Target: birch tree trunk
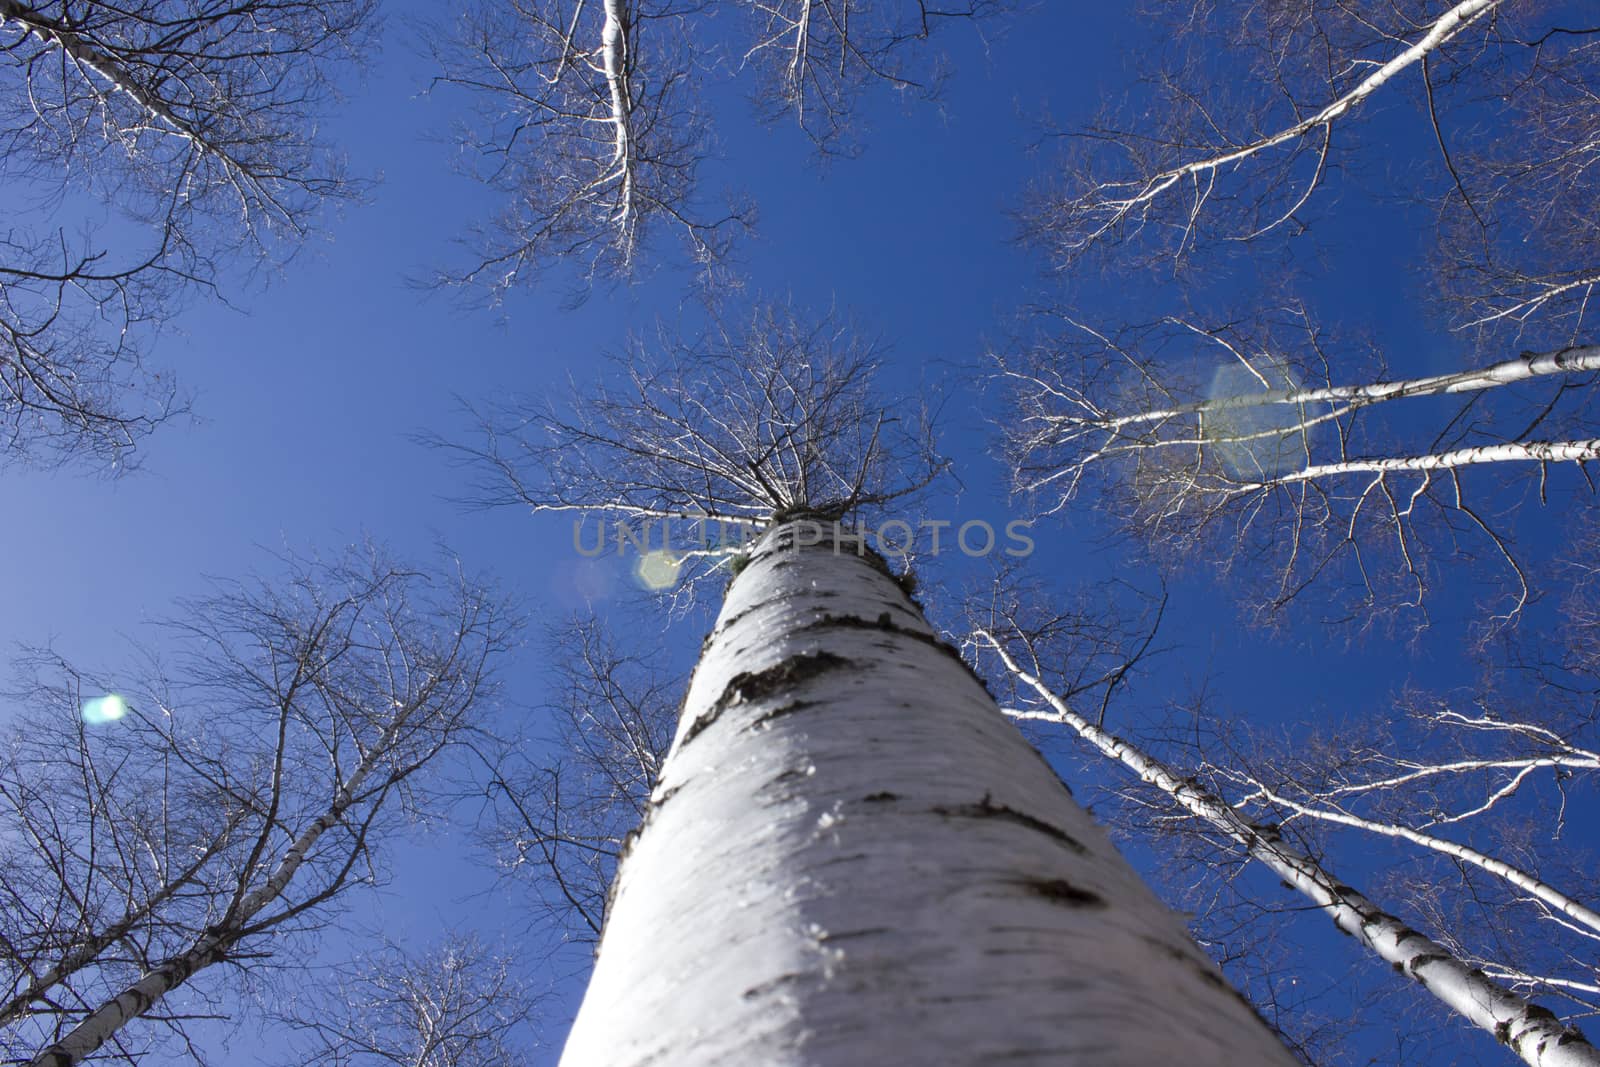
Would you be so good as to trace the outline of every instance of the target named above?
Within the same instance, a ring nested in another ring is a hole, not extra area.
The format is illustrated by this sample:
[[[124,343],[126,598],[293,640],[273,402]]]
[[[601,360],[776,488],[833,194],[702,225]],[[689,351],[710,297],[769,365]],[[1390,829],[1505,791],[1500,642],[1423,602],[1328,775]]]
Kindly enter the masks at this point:
[[[1141,881],[951,649],[938,638],[880,561],[835,526],[792,520],[777,524],[755,543],[702,654],[653,803],[621,861],[593,978],[564,1052],[563,1067],[1036,1062],[1106,1065],[1181,1062],[1190,1065],[1290,1064],[1290,1055]]]

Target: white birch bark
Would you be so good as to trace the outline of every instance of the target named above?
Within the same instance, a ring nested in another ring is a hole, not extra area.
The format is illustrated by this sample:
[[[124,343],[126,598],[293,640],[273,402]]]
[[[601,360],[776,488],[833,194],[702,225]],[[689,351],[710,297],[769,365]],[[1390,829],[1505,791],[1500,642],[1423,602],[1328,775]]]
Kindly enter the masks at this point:
[[[191,887],[191,881],[211,859],[227,838],[222,834],[217,844],[204,850],[187,867],[170,878],[144,901],[130,908],[114,922],[89,936],[41,974],[31,978],[12,996],[0,1004],[0,1027],[8,1026],[25,1016],[32,1005],[69,977],[94,962],[105,949],[117,943],[153,915],[167,900]]]
[[[1524,321],[1553,299],[1571,292],[1588,289],[1600,284],[1600,274],[1590,274],[1564,283],[1546,283],[1539,287],[1535,294],[1506,307],[1490,312],[1461,324],[1459,328],[1464,330],[1486,325],[1507,318]]]
[[[1322,464],[1315,464],[1265,480],[1240,484],[1237,490],[1242,492],[1347,474],[1364,473],[1431,472],[1483,464],[1507,462],[1567,462],[1586,463],[1600,459],[1600,438],[1559,442],[1510,442],[1457,449],[1439,453],[1408,456],[1350,459]]]
[[[1271,406],[1299,407],[1328,404],[1334,416],[1390,400],[1481,391],[1558,374],[1582,374],[1600,371],[1600,345],[1589,345],[1518,357],[1482,367],[1445,374],[1356,385],[1266,390],[1205,399],[1118,416],[1098,414],[1048,416],[1040,421],[1067,428],[1121,434],[1129,428],[1157,424],[1185,416]],[[1010,377],[1049,388],[1031,376],[1011,372]],[[1282,427],[1254,436],[1281,435],[1287,431]],[[1305,419],[1291,431],[1312,424],[1313,419]],[[1330,415],[1317,415],[1315,421],[1325,421]]]
[[[785,523],[762,535],[735,581],[691,683],[674,744],[647,815],[622,860],[593,978],[564,1052],[563,1067],[1026,1063],[1126,1065],[1172,1062],[1220,1067],[1294,1062],[1288,1053],[1143,883],[876,560],[856,557],[854,540],[802,547],[808,523]]]
[[[1298,815],[1405,841],[1478,868],[1529,894],[1563,916],[1600,934],[1600,913],[1566,893],[1516,866],[1465,845],[1397,823],[1379,822],[1332,808],[1303,803],[1252,779],[1251,784],[1257,798],[1286,809]]]
[[[59,48],[77,66],[100,77],[111,90],[127,95],[140,109],[182,138],[189,141],[202,151],[212,151],[211,146],[158,95],[149,91],[134,78],[116,58],[91,44],[69,27],[16,0],[0,0],[0,28],[10,23],[20,28],[24,36],[30,33]]]
[[[1120,761],[1147,783],[1165,792],[1178,805],[1231,838],[1296,890],[1316,903],[1338,926],[1470,1022],[1492,1034],[1532,1067],[1600,1067],[1600,1052],[1576,1028],[1565,1026],[1548,1010],[1516,994],[1451,954],[1447,949],[1380,908],[1322,867],[1316,859],[1286,842],[1275,828],[1259,825],[1241,815],[1223,799],[1124,740],[1114,736],[1079,715],[1040,679],[1024,671],[992,635],[979,631],[1009,672],[1048,704],[1050,712],[1012,712],[1014,717],[1043,719],[1067,725],[1107,757]]]
[[[614,128],[615,146],[611,179],[621,184],[614,222],[620,235],[619,245],[624,265],[632,264],[635,224],[634,204],[635,186],[634,148],[632,136],[632,92],[628,82],[628,14],[624,0],[605,0],[601,58],[610,96],[611,122]]]
[[[221,162],[230,184],[236,188],[247,205],[252,198],[271,210],[297,234],[305,230],[294,209],[271,188],[269,180],[261,180],[257,166],[237,157],[197,124],[181,115],[161,93],[142,83],[115,54],[97,46],[64,22],[55,20],[16,0],[0,0],[0,29],[11,25],[20,28],[24,37],[30,34],[59,49],[73,66],[84,73],[84,80],[95,94],[114,93],[126,96],[149,118],[149,127],[187,141],[197,155],[211,157]],[[97,86],[89,75],[99,78],[105,86]]]

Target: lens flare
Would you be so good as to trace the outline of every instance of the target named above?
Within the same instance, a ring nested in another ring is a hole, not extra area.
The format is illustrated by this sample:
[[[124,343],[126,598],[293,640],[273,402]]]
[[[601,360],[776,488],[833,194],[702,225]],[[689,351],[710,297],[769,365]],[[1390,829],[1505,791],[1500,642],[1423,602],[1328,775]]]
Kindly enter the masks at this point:
[[[1308,417],[1318,414],[1305,405],[1269,404],[1247,404],[1208,411],[1202,423],[1204,436],[1229,478],[1251,481],[1280,476],[1302,465],[1308,445]],[[1294,370],[1265,354],[1248,367],[1235,363],[1221,365],[1215,372],[1207,395],[1212,401],[1245,398],[1265,388],[1289,392],[1301,387]]]
[[[85,701],[82,708],[82,719],[90,725],[102,725],[119,720],[127,714],[128,708],[124,699],[117,694],[110,694]]]
[[[670,588],[677,583],[683,559],[670,550],[662,549],[648,552],[641,555],[635,567],[636,577],[645,588],[654,591],[660,591]]]

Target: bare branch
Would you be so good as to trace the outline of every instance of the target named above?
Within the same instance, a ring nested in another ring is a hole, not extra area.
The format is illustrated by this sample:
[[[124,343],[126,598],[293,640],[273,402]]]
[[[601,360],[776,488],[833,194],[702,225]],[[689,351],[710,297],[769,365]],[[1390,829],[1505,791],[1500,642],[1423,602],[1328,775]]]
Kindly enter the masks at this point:
[[[1486,549],[1506,573],[1510,592],[1498,609],[1500,621],[1515,617],[1531,593],[1506,528],[1465,499],[1464,477],[1496,477],[1503,486],[1547,477],[1551,463],[1580,468],[1600,457],[1596,425],[1585,404],[1600,366],[1600,348],[1585,346],[1523,356],[1452,373],[1351,384],[1333,381],[1331,367],[1368,361],[1337,348],[1301,307],[1289,306],[1270,316],[1209,326],[1176,317],[1110,334],[1063,315],[1064,329],[1018,355],[996,357],[1016,411],[1006,433],[1015,486],[1050,512],[1063,512],[1088,484],[1110,494],[1113,514],[1155,547],[1181,555],[1205,548],[1255,574],[1265,608],[1275,612],[1307,590],[1354,578],[1359,611],[1421,607],[1434,560]]]
[[[329,989],[320,989],[281,1015],[300,1034],[298,1063],[318,1062],[352,1067],[523,1067],[531,1062],[531,1018],[539,998],[518,976],[515,957],[494,952],[470,935],[452,934],[423,951],[409,951],[392,943],[338,970]]]
[[[468,10],[434,48],[439,84],[466,90],[476,103],[476,119],[458,131],[462,169],[507,196],[507,208],[472,238],[474,262],[465,269],[440,276],[441,283],[478,285],[497,295],[563,259],[578,266],[581,290],[597,280],[633,277],[657,232],[677,237],[688,260],[707,272],[715,271],[751,218],[750,210],[734,202],[717,209],[704,204],[697,171],[710,150],[709,129],[699,107],[699,62],[689,38],[689,23],[704,5],[661,0],[521,0],[513,4],[485,3]]]
[[[0,889],[6,897],[7,1047],[33,1046],[38,1065],[80,1062],[201,971],[226,961],[244,969],[260,957],[265,940],[305,929],[351,889],[372,881],[371,855],[402,812],[417,809],[422,770],[444,750],[472,736],[490,692],[490,668],[504,644],[507,626],[496,603],[459,576],[430,579],[371,552],[326,565],[291,561],[290,579],[280,586],[234,586],[186,607],[184,618],[169,625],[181,647],[177,673],[154,672],[139,693],[84,701],[88,684],[57,659],[40,661],[60,681],[39,681],[28,690],[39,706],[13,737],[0,777],[0,797],[25,835],[12,842]]]
[[[926,419],[874,398],[870,387],[880,347],[831,314],[809,321],[783,305],[758,306],[746,324],[716,326],[704,337],[688,342],[659,341],[653,350],[638,345],[612,378],[566,408],[517,401],[483,417],[487,441],[481,446],[444,445],[485,476],[478,502],[492,505],[519,504],[537,511],[572,511],[648,519],[667,517],[764,525],[777,516],[807,512],[836,518],[875,508],[920,492],[943,470]]]
[[[347,178],[337,154],[316,137],[317,119],[332,95],[329,74],[335,63],[361,57],[371,38],[373,0],[295,0],[218,5],[192,0],[138,0],[120,4],[2,1],[0,9],[0,140],[0,174],[15,212],[10,229],[0,234],[0,454],[41,465],[85,455],[116,471],[142,436],[183,408],[169,379],[144,367],[141,349],[189,291],[212,289],[225,260],[281,260],[309,234],[323,203],[359,195],[362,185]],[[29,206],[87,193],[111,206],[130,226],[112,247],[56,228],[29,228]]]
[[[1047,244],[1062,262],[1069,262],[1102,241],[1122,238],[1153,223],[1176,237],[1175,249],[1181,254],[1197,240],[1196,231],[1222,183],[1260,157],[1287,146],[1288,158],[1273,164],[1279,177],[1292,173],[1301,153],[1314,153],[1315,162],[1301,189],[1280,197],[1285,206],[1249,215],[1246,224],[1229,236],[1250,241],[1293,220],[1321,182],[1336,126],[1403,72],[1420,63],[1494,11],[1502,0],[1461,0],[1421,25],[1413,38],[1396,42],[1379,35],[1376,40],[1393,51],[1382,63],[1352,55],[1336,59],[1329,65],[1343,74],[1366,72],[1319,107],[1305,108],[1295,98],[1290,101],[1295,120],[1260,134],[1261,119],[1252,113],[1240,124],[1250,132],[1235,136],[1220,127],[1209,110],[1182,90],[1173,90],[1174,101],[1192,108],[1201,121],[1155,140],[1149,157],[1140,149],[1154,139],[1145,131],[1091,130],[1079,135],[1086,142],[1107,143],[1122,150],[1120,171],[1133,170],[1132,176],[1103,177],[1091,170],[1063,193],[1043,196],[1031,211],[1030,233]],[[1156,210],[1169,198],[1182,202],[1170,213]]]
[[[851,154],[856,148],[851,127],[859,96],[875,83],[929,98],[937,97],[945,73],[937,56],[924,58],[930,38],[951,23],[985,24],[1004,13],[1008,5],[1002,0],[962,0],[944,5],[902,0],[738,0],[747,11],[750,32],[741,63],[756,70],[762,83],[754,96],[764,116],[773,121],[788,115],[803,129],[821,155]]]

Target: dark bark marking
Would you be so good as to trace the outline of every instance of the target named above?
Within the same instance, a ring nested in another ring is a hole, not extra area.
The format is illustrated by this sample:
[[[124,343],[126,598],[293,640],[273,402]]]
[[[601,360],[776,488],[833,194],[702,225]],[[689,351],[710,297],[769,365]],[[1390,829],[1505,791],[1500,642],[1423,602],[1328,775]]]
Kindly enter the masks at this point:
[[[883,611],[873,620],[855,615],[823,615],[799,628],[803,630],[838,629],[860,629],[884,631],[903,634],[925,641],[929,639],[928,635],[904,629],[894,623],[891,611]]]
[[[818,702],[809,700],[796,700],[760,715],[749,724],[749,729],[753,729],[776,719],[810,707],[817,706]]]
[[[887,927],[879,927],[839,932],[822,932],[817,938],[818,943],[832,942],[891,933],[891,929]]]
[[[763,786],[763,790],[775,786],[802,779],[808,776],[806,770],[795,768],[790,768],[780,773]]]
[[[805,975],[798,973],[788,973],[752,987],[743,992],[742,998],[748,1000],[755,999],[770,993],[787,984],[793,983],[803,979]]]
[[[829,670],[848,665],[852,661],[825,650],[800,653],[758,672],[741,672],[733,677],[710,709],[693,723],[685,733],[683,744],[687,745],[715,722],[731,705],[756,701],[797,685]]]
[[[1107,906],[1107,901],[1099,894],[1073,885],[1062,879],[1023,878],[1016,883],[1032,893],[1051,901],[1070,907],[1103,908]]]
[[[724,708],[735,703],[746,703],[762,699],[815,677],[829,670],[848,665],[851,661],[826,650],[798,654],[757,672],[741,672],[731,679],[716,703],[715,708]]]
[[[1015,823],[1045,835],[1065,845],[1077,854],[1084,854],[1088,851],[1082,843],[1059,828],[1036,817],[1001,804],[995,804],[987,793],[980,803],[955,807],[936,807],[931,810],[936,814],[952,817],[975,818],[992,818]]]
[[[815,630],[841,628],[867,629],[894,633],[926,644],[953,659],[985,692],[989,692],[987,684],[961,655],[957,649],[931,632],[926,633],[900,626],[894,622],[891,612],[886,611],[879,614],[874,621],[853,615],[824,615],[800,628],[804,630]]]
[[[1402,973],[1408,973],[1415,980],[1420,982],[1425,981],[1417,971],[1430,964],[1450,960],[1449,956],[1439,953],[1427,953],[1416,956],[1407,961],[1395,965],[1396,970]]]

